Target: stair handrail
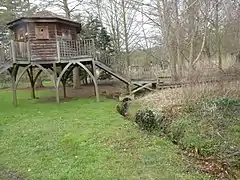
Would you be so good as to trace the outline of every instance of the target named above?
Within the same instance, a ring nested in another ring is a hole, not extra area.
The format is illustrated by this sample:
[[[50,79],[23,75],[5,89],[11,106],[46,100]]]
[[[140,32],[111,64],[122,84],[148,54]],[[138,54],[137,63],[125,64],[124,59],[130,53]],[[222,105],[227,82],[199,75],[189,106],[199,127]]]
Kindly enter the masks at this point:
[[[8,43],[4,43],[0,42],[0,63],[2,64],[11,63],[12,59],[10,58],[12,58],[11,51],[11,47],[10,42]]]

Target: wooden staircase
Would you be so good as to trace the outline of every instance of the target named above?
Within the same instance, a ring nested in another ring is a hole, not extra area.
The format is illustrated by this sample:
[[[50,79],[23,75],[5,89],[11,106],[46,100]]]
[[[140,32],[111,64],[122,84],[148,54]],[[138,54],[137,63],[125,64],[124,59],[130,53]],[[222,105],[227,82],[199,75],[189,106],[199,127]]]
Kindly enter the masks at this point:
[[[126,84],[130,84],[130,80],[127,78],[123,76],[125,75],[120,75],[120,73],[115,72],[114,69],[107,65],[102,62],[98,61],[95,61],[95,65],[101,69],[107,72],[119,80],[125,83]]]
[[[12,64],[6,63],[4,64],[0,63],[0,74],[5,72],[7,70],[12,67]]]
[[[130,78],[126,76],[128,75],[124,75],[120,72],[116,72],[118,71],[108,65],[100,61],[95,61],[95,65],[101,69],[107,72],[119,80],[132,87],[134,88],[132,89],[131,90],[131,94],[134,94],[143,89],[150,90],[148,91],[153,91],[153,88],[151,88],[152,84],[156,82],[152,81],[148,81],[146,80],[138,81],[134,81]]]
[[[8,69],[12,67],[13,66],[12,62],[12,58],[11,60],[9,53],[9,49],[8,46],[2,45],[0,45],[0,74],[4,72]]]

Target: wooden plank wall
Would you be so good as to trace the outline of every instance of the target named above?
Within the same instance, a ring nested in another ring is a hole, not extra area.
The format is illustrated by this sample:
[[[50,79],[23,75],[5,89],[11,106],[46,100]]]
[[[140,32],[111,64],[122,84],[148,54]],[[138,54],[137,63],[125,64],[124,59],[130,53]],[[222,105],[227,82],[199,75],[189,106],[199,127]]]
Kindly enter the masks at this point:
[[[57,59],[56,40],[56,27],[55,23],[30,23],[32,24],[28,24],[29,38],[30,42],[30,46],[31,52],[30,50],[31,56],[31,60],[34,61],[38,61],[55,60]],[[35,28],[37,26],[48,26],[49,38],[50,39],[36,39]]]
[[[77,32],[75,27],[71,27],[67,25],[61,24],[57,23],[59,24],[56,24],[56,28],[57,32],[55,33],[59,36],[62,36],[62,33],[67,30],[70,30],[72,39],[70,40],[76,40],[77,38]]]

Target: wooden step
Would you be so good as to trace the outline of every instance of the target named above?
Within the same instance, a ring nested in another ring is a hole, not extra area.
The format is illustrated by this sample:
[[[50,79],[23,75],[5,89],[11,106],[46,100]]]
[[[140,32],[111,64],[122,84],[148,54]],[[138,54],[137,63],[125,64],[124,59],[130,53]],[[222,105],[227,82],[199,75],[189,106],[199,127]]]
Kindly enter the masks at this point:
[[[113,69],[104,64],[99,61],[95,61],[96,66],[97,66],[102,69],[106,71],[112,75],[113,76],[127,84],[130,84],[130,81],[126,78],[121,75],[120,75],[116,73],[115,73]]]

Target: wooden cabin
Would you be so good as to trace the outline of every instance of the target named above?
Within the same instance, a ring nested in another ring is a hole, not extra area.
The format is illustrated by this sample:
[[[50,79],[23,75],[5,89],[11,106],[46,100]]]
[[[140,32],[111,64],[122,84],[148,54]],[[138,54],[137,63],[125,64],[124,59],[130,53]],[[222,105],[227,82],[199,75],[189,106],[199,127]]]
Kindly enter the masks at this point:
[[[85,56],[90,56],[93,54],[93,50],[94,44],[92,40],[77,40],[77,36],[81,31],[81,24],[79,23],[58,15],[49,11],[41,11],[29,16],[20,18],[10,22],[7,24],[10,30],[12,35],[12,40],[11,44],[13,60],[18,63],[29,63],[35,61],[45,63],[49,62],[64,61]]]

